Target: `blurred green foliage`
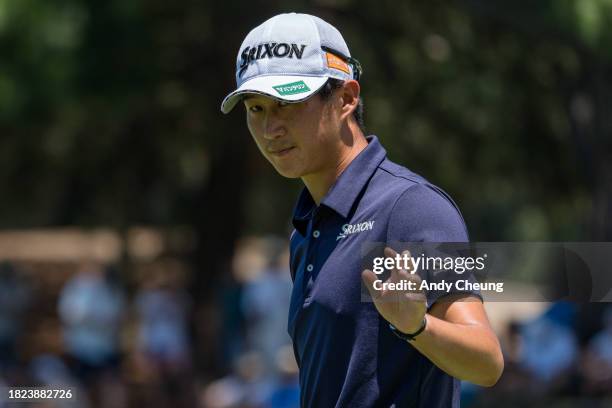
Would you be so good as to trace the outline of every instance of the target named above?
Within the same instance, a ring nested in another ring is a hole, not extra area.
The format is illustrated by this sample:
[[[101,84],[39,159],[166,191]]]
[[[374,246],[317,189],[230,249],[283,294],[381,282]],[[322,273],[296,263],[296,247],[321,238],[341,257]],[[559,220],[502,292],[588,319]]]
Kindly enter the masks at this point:
[[[131,224],[194,225],[201,238],[202,266],[211,255],[224,260],[237,236],[247,233],[288,233],[290,212],[301,182],[281,179],[260,156],[250,139],[241,112],[225,117],[219,111],[220,100],[233,88],[235,56],[248,30],[274,14],[291,10],[319,15],[339,28],[365,70],[362,85],[368,130],[381,138],[391,157],[446,189],[462,207],[473,240],[612,240],[611,118],[612,0],[487,1],[483,0],[408,2],[349,0],[330,0],[278,2],[125,0],[0,0],[0,227],[9,228],[62,225],[112,225],[121,228]],[[215,261],[212,270],[224,263]]]

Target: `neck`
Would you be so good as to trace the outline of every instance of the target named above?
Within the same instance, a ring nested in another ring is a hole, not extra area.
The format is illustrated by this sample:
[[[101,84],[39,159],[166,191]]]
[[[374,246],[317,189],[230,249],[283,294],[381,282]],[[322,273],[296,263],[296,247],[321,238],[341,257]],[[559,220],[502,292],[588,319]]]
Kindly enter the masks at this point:
[[[324,169],[319,172],[303,176],[302,180],[318,207],[323,198],[343,172],[357,156],[362,151],[366,148],[368,143],[364,135],[359,128],[349,129],[341,138],[342,147],[337,156],[337,160],[329,167]]]

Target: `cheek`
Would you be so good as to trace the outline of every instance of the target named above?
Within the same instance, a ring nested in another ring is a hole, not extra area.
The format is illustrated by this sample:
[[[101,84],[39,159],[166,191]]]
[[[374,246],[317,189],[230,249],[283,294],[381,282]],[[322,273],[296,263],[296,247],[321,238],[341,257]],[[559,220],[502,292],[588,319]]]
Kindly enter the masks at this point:
[[[248,114],[247,115],[246,121],[247,123],[247,127],[251,135],[255,141],[258,146],[260,146],[260,141],[261,137],[260,136],[261,132],[259,127],[257,124],[257,122],[250,118]]]
[[[255,127],[253,122],[248,113],[246,113],[246,119],[247,127],[254,138],[255,136]]]
[[[318,120],[314,124],[316,127],[317,141],[317,145],[322,146],[324,150],[328,150],[338,142],[340,133],[340,125],[332,110],[326,107],[321,113]]]
[[[340,119],[340,113],[331,103],[326,105],[322,117],[322,124],[327,132],[339,133],[342,125]]]
[[[258,149],[264,158],[269,161],[272,162],[271,158],[269,156],[266,152],[265,148],[266,144],[263,135],[263,131],[262,127],[258,122],[258,121],[251,118],[251,120],[247,114],[247,126],[250,133]]]

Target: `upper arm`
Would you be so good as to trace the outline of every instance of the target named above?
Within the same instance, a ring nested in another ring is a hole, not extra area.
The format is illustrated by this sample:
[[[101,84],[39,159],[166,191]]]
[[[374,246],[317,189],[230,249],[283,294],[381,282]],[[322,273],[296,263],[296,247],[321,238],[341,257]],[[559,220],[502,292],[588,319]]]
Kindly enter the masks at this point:
[[[391,246],[396,245],[398,250],[407,249],[404,244],[423,243],[468,242],[467,228],[458,209],[450,198],[434,187],[426,184],[415,184],[404,191],[395,204],[391,216],[388,231],[388,242]],[[429,282],[451,281],[460,277],[464,279],[473,279],[469,274],[459,275],[452,272],[440,274],[430,270],[424,270],[420,277]],[[433,307],[441,296],[448,299],[448,292],[437,290],[428,290],[426,294],[428,307]],[[454,284],[450,293],[479,296],[479,292],[475,290],[468,290],[459,292]],[[423,252],[428,255],[439,256],[434,246],[423,246]]]

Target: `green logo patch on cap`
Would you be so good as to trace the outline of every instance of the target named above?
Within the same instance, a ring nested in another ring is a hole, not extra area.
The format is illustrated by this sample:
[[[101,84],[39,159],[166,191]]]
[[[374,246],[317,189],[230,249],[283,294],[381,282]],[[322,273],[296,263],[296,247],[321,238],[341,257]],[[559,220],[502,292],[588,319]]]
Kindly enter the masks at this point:
[[[279,85],[272,87],[282,96],[297,94],[307,92],[311,89],[301,80],[300,81]]]

